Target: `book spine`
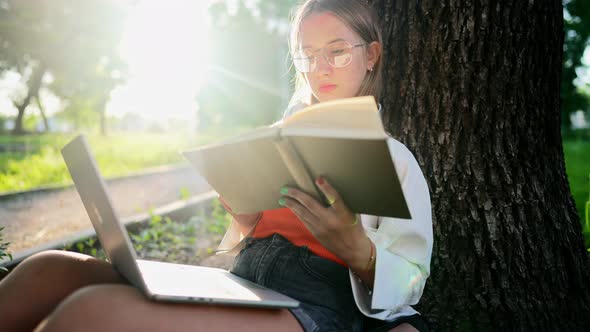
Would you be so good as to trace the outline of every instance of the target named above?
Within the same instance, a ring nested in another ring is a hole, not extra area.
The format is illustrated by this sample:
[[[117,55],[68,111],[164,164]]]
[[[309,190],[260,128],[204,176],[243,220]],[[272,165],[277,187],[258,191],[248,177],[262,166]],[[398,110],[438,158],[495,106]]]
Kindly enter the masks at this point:
[[[280,136],[273,142],[278,151],[282,159],[295,181],[298,188],[311,195],[319,201],[325,203],[325,199],[316,186],[313,177],[308,170],[308,169],[296,149],[287,137]]]

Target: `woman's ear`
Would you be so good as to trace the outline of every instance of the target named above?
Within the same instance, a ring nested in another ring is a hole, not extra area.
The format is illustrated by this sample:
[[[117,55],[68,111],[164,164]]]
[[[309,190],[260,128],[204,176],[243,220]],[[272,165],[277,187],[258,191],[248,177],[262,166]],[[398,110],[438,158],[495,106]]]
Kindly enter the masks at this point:
[[[367,70],[372,71],[374,66],[378,62],[381,55],[382,49],[382,47],[380,43],[376,41],[372,41],[368,46],[367,53]]]

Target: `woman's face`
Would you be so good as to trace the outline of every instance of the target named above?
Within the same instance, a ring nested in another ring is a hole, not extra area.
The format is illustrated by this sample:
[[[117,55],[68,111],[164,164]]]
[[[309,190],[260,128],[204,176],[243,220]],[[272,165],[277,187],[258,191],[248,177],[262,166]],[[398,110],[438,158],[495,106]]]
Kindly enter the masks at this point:
[[[339,19],[331,13],[321,13],[310,15],[302,21],[299,33],[299,42],[300,48],[306,49],[310,48],[315,51],[321,48],[321,51],[315,52],[316,58],[315,70],[304,74],[305,78],[315,97],[321,102],[340,98],[355,97],[368,70],[373,65],[367,62],[366,47],[352,47],[352,60],[346,67],[332,67],[322,55],[323,48],[335,41],[345,41],[354,46],[365,42]]]

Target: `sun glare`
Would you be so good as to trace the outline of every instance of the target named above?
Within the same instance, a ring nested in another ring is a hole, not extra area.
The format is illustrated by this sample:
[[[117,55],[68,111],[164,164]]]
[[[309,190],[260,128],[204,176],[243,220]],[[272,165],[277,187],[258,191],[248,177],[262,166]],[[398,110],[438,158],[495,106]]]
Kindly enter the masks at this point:
[[[208,60],[207,56],[208,34],[208,14],[205,1],[169,1],[141,0],[132,8],[129,14],[120,48],[121,55],[128,65],[128,74],[126,83],[114,90],[108,109],[108,114],[119,117],[130,112],[140,114],[146,118],[158,121],[165,121],[170,118],[190,120],[194,119],[197,111],[196,94],[204,81]]]

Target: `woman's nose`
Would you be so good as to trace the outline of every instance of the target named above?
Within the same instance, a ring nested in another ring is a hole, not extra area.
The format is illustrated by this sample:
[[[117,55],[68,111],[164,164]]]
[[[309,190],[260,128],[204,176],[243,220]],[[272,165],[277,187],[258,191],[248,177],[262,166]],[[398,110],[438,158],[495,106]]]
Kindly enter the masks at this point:
[[[318,74],[329,73],[332,71],[332,67],[329,63],[324,56],[318,55],[316,58],[316,71]]]

